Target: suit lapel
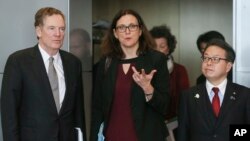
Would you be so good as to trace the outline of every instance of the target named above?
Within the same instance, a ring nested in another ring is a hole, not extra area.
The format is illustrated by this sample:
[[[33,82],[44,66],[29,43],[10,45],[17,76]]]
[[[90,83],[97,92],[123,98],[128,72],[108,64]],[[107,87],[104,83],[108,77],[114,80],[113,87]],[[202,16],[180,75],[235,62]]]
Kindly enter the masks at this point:
[[[212,106],[210,101],[208,95],[206,88],[205,83],[204,83],[200,85],[198,85],[197,89],[197,93],[194,94],[194,96],[196,99],[197,107],[199,107],[199,110],[201,114],[205,120],[205,121],[209,127],[213,127],[215,125],[216,121],[216,119],[212,109]],[[200,98],[197,97],[199,94]],[[201,100],[198,100],[199,99]]]
[[[108,95],[108,97],[107,95],[109,106],[110,107],[113,100],[114,90],[116,86],[115,87],[116,81],[117,72],[118,64],[118,60],[114,58],[112,58],[109,68],[107,70],[104,75],[107,75],[104,77],[109,77],[105,80],[108,80],[108,82],[106,81],[104,81],[108,83],[105,85],[109,85],[106,87],[108,90],[107,89],[108,93],[104,93]]]
[[[143,69],[144,69],[147,74],[149,71],[148,69],[150,68],[146,65],[153,65],[149,63],[150,61],[147,56],[148,55],[142,54],[138,57],[138,58],[136,62],[135,67],[137,70],[138,71],[140,72],[142,68]],[[142,90],[139,85],[137,85],[133,80],[133,84],[131,89],[132,93],[131,100],[131,104],[132,110],[135,106],[136,104],[137,106],[135,98],[138,97],[144,97],[144,95],[139,95],[144,93],[139,92]],[[140,112],[134,112],[133,115],[135,115],[142,114]],[[146,62],[148,63],[145,63]]]
[[[43,91],[44,97],[44,101],[47,101],[50,108],[47,109],[52,109],[52,110],[57,113],[56,107],[53,96],[49,81],[46,70],[41,54],[38,48],[38,45],[36,45],[33,49],[32,54],[31,56],[35,59],[32,59],[32,62],[31,67],[33,70],[38,81],[41,81],[41,91]]]
[[[237,99],[237,94],[235,90],[234,90],[231,82],[228,82],[226,89],[225,94],[218,118],[216,118],[213,112],[211,103],[209,100],[208,94],[204,82],[204,85],[200,85],[198,88],[198,93],[202,94],[200,97],[201,101],[197,101],[197,105],[199,108],[202,115],[203,113],[203,118],[206,119],[207,125],[210,126],[211,126],[211,128],[217,127],[221,124],[228,113],[233,105],[233,104]]]
[[[73,75],[71,70],[72,68],[69,58],[67,58],[67,57],[64,53],[64,52],[60,50],[60,53],[59,51],[62,61],[63,69],[64,73],[65,85],[66,89],[65,90],[65,94],[62,104],[59,114],[63,113],[63,111],[67,105],[69,98],[70,94],[71,95],[70,91],[71,92],[75,90],[72,90],[75,83],[72,76]]]
[[[218,125],[221,124],[224,118],[228,113],[228,111],[229,113],[231,108],[234,104],[235,101],[236,103],[237,97],[238,96],[236,91],[235,91],[233,86],[231,82],[228,82],[226,88],[224,97],[220,110],[218,122]]]

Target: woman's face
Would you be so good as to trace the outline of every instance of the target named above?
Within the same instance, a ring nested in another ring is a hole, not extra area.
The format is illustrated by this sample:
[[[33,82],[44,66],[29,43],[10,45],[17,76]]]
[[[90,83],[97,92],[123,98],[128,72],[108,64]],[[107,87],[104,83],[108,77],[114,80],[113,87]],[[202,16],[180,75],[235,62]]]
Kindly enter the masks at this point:
[[[138,48],[139,46],[139,37],[141,36],[142,32],[139,25],[137,20],[136,17],[130,14],[129,14],[122,16],[117,22],[116,27],[117,28],[113,29],[114,35],[119,41],[122,48],[134,48],[132,47]]]
[[[170,54],[169,53],[169,50],[167,40],[165,38],[161,37],[162,38],[155,38],[155,41],[157,45],[156,50],[157,50],[165,54],[166,55]]]

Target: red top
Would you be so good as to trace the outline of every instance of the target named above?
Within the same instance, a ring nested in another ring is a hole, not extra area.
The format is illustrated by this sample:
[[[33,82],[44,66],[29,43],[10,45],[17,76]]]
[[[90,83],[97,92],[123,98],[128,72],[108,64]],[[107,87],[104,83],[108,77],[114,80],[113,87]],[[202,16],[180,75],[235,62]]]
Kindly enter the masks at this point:
[[[174,63],[174,68],[173,70],[170,74],[170,107],[166,117],[167,121],[168,120],[177,116],[177,112],[179,101],[181,91],[185,90],[185,89],[189,88],[189,81],[187,72],[184,66],[180,65],[181,64]]]
[[[130,64],[130,67],[126,75],[123,70],[122,63],[118,65],[118,69],[116,83],[112,108],[110,117],[106,133],[106,135],[105,139],[108,141],[137,141],[137,138],[134,124],[131,112],[131,88],[133,81],[132,76],[133,72]]]

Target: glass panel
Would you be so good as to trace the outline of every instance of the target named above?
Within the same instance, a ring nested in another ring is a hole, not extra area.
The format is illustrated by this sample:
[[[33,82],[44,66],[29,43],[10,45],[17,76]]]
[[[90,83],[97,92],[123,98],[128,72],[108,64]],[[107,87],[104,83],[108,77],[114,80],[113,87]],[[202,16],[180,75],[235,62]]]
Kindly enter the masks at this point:
[[[88,71],[86,72],[92,71],[92,35],[92,4],[91,0],[73,0],[75,1],[70,1],[70,34],[69,39],[70,37],[69,46],[69,51],[72,53],[81,60],[83,68],[83,71]]]
[[[70,14],[69,12],[70,18],[69,45],[69,51],[81,60],[83,69],[83,81],[84,95],[85,113],[87,132],[87,141],[89,136],[90,128],[90,116],[91,112],[90,111],[91,103],[92,81],[92,27],[92,1],[90,0],[71,0],[69,1],[70,5]]]

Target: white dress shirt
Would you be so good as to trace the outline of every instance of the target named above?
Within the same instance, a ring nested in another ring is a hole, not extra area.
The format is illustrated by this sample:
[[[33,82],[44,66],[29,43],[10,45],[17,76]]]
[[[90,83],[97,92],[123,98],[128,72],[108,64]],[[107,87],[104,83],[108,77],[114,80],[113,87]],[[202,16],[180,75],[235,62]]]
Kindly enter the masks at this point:
[[[222,103],[224,98],[226,86],[227,84],[227,80],[228,82],[227,77],[222,83],[216,86],[215,86],[207,80],[206,81],[206,87],[210,101],[211,103],[214,95],[214,93],[212,89],[214,87],[215,87],[219,88],[218,97],[219,95],[220,103],[220,107]]]
[[[52,56],[54,59],[53,63],[58,76],[59,88],[59,93],[60,105],[60,109],[62,105],[62,104],[65,94],[66,89],[64,73],[63,68],[61,57],[58,51],[56,55]],[[42,57],[47,73],[48,73],[49,62],[49,58],[51,57],[44,49],[40,47],[40,45],[38,45],[39,47],[39,49],[41,53]]]

